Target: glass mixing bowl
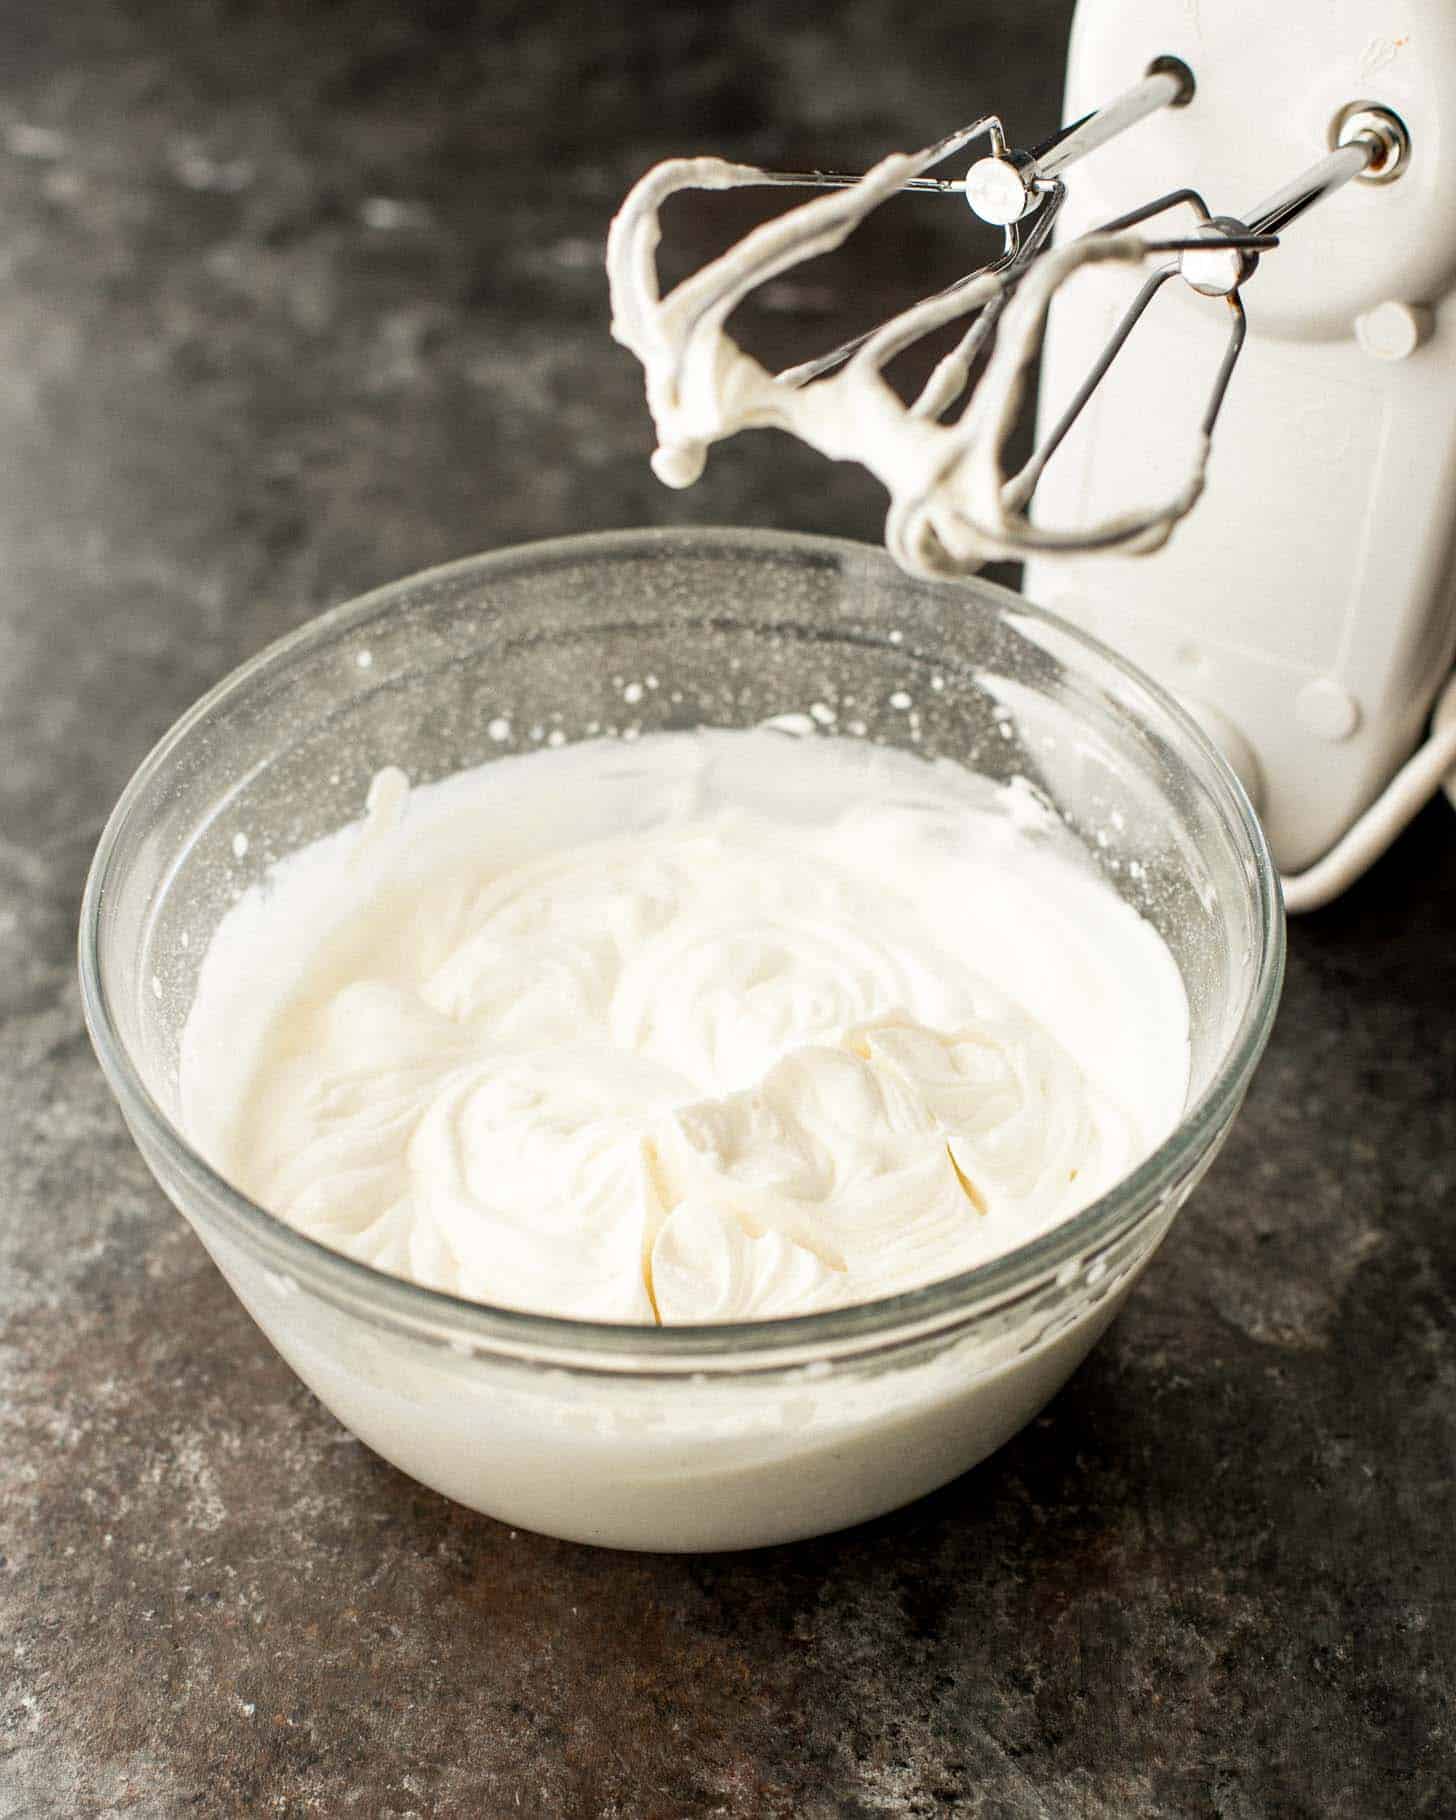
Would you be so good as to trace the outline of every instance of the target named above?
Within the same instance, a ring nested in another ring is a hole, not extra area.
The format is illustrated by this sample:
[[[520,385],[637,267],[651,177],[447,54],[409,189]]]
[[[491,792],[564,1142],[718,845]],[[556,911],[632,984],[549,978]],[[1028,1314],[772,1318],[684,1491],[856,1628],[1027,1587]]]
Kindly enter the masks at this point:
[[[400,582],[327,614],[264,652],[209,693],[157,746],[128,785],[99,842],[84,901],[79,953],[86,1016],[100,1061],[149,1166],[276,1349],[346,1426],[388,1460],[452,1498],[511,1523],[572,1539],[639,1549],[720,1549],[780,1542],[857,1523],[956,1477],[1014,1434],[1058,1389],[1105,1328],[1225,1137],[1272,1026],[1283,967],[1283,918],[1276,875],[1251,807],[1209,741],[1171,699],[1105,649],[998,587],[916,582],[872,548],[815,538],[696,528],[573,538],[471,559]],[[1112,1191],[1051,1232],[968,1273],[870,1304],[766,1323],[659,1329],[558,1319],[475,1304],[410,1284],[332,1252],[250,1202],[209,1166],[178,1125],[178,1048],[204,953],[220,918],[273,861],[358,817],[372,774],[391,763],[423,783],[560,735],[571,741],[674,728],[749,725],[826,703],[843,732],[950,758],[993,779],[1026,778],[1051,799],[1108,882],[1160,931],[1180,968],[1191,1010],[1191,1089],[1176,1132]]]

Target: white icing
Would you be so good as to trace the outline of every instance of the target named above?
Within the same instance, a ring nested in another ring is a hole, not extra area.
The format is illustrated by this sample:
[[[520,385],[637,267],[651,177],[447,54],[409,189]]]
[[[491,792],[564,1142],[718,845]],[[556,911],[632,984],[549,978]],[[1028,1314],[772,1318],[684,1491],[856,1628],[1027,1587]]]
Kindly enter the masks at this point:
[[[640,360],[659,443],[651,465],[664,484],[684,488],[700,478],[710,445],[753,426],[782,428],[833,460],[854,460],[876,475],[890,495],[885,546],[905,570],[929,575],[964,573],[991,561],[1089,548],[1141,553],[1160,547],[1202,494],[1210,446],[1206,433],[1196,439],[1187,475],[1170,498],[1071,532],[1032,525],[1026,510],[1036,476],[1032,465],[1010,474],[1005,464],[1055,291],[1085,263],[1142,263],[1156,248],[1144,235],[1126,232],[1085,234],[1005,274],[989,268],[901,312],[866,340],[838,371],[805,384],[801,369],[773,375],[728,335],[724,324],[751,290],[842,244],[869,213],[963,142],[963,134],[917,152],[886,156],[853,186],[817,196],[757,229],[662,297],[656,267],[662,205],[677,192],[762,186],[774,179],[760,168],[704,157],[669,160],[653,168],[633,187],[612,224],[606,252],[615,337]],[[960,418],[951,425],[940,420],[971,381],[976,328],[969,329],[908,407],[882,375],[890,360],[916,340],[1001,303],[1014,279],[989,360]]]
[[[225,1172],[263,1205],[337,1249],[412,1279],[483,1301],[582,1318],[667,1323],[772,1317],[872,1299],[934,1280],[1016,1247],[1110,1187],[1177,1122],[1187,1085],[1187,1006],[1175,965],[1155,932],[1107,888],[1032,794],[859,742],[763,731],[652,735],[627,747],[603,741],[512,757],[412,793],[396,770],[375,779],[366,821],[284,861],[227,916],[209,948],[183,1044],[183,1125]]]

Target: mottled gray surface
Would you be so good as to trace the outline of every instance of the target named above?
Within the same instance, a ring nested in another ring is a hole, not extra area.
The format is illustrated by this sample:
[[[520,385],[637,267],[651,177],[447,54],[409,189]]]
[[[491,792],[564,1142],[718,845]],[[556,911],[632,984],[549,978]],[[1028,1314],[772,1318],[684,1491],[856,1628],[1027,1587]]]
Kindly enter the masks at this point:
[[[660,1560],[599,1553],[512,1533],[415,1487],[348,1438],[270,1353],[135,1156],[86,1046],[71,965],[78,892],[102,818],[144,749],[205,685],[278,633],[363,586],[474,548],[577,528],[699,517],[877,535],[875,487],[765,437],[723,451],[695,495],[667,495],[650,480],[636,369],[607,342],[598,247],[614,197],[654,155],[686,146],[847,165],[1001,102],[1030,138],[1054,120],[1061,4],[926,5],[905,21],[886,0],[825,7],[745,0],[726,26],[666,5],[159,5],[59,0],[0,18],[0,1247],[0,1817],[180,1816],[883,1816],[1442,1816],[1456,1811],[1452,1705],[1456,1209],[1456,827],[1441,804],[1343,906],[1294,929],[1286,1005],[1268,1058],[1230,1145],[1109,1339],[1039,1423],[985,1467],[911,1510],[844,1537],[750,1557]],[[761,336],[827,341],[836,293],[865,322],[905,284],[947,278],[966,257],[961,212],[908,202],[863,261],[780,293]]]

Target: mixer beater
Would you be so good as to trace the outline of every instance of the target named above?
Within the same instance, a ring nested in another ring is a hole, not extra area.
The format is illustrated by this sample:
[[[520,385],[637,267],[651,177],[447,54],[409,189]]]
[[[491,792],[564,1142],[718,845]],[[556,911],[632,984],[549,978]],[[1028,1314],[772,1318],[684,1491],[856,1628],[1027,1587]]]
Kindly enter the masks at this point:
[[[776,424],[837,459],[856,459],[883,479],[892,496],[886,544],[906,569],[928,575],[964,573],[986,562],[1050,551],[1149,550],[1159,547],[1201,494],[1213,429],[1247,330],[1240,288],[1283,227],[1342,184],[1363,173],[1395,174],[1409,147],[1398,119],[1375,108],[1351,116],[1337,149],[1242,220],[1215,216],[1193,188],[1173,190],[1051,251],[1047,246],[1066,190],[1060,173],[1161,106],[1185,106],[1195,93],[1192,73],[1177,59],[1160,58],[1134,87],[1031,152],[1012,150],[999,117],[988,116],[915,153],[891,155],[863,176],[774,172],[711,158],[672,160],[655,168],[632,190],[612,227],[608,255],[616,337],[641,358],[660,441],[652,466],[666,484],[685,487],[701,476],[709,444],[747,427]],[[1039,479],[1157,292],[1173,276],[1228,307],[1231,327],[1202,416],[1189,475],[1167,502],[1107,518],[1086,529],[1050,530],[1032,523],[1026,512]],[[867,215],[896,193],[925,190],[962,195],[979,218],[1005,230],[1001,256],[853,342],[770,376],[726,335],[725,320],[752,289],[842,244]],[[1164,256],[1130,305],[1075,396],[1015,475],[1002,465],[1055,293],[1083,264],[1138,263]],[[840,192],[763,226],[663,299],[654,272],[661,206],[676,192],[759,186],[824,188]],[[887,365],[912,344],[968,316],[975,319],[907,406],[882,378]],[[924,175],[983,136],[992,148],[957,181]],[[1179,208],[1193,211],[1192,231],[1154,236],[1133,231]],[[970,387],[977,359],[995,337],[991,357],[964,413],[952,427],[942,421]]]
[[[1125,593],[1139,565],[1116,560],[1160,551],[1208,490],[1214,434],[1251,340],[1242,293],[1291,224],[1338,191],[1391,186],[1413,163],[1407,113],[1425,97],[1418,79],[1396,105],[1349,99],[1326,114],[1328,151],[1260,202],[1237,213],[1215,211],[1206,179],[1097,215],[1113,186],[1066,176],[1120,159],[1123,175],[1152,167],[1142,148],[1159,121],[1200,114],[1200,53],[1216,50],[1215,102],[1225,101],[1238,21],[1209,29],[1193,22],[1187,55],[1160,54],[1110,103],[1077,109],[1069,126],[1030,150],[1017,150],[992,114],[914,153],[889,155],[860,177],[771,171],[710,157],[668,160],[632,189],[612,226],[607,256],[615,336],[641,360],[659,444],[652,466],[666,484],[686,487],[701,475],[710,445],[749,427],[781,427],[831,458],[861,462],[887,487],[886,547],[905,569],[931,577],[964,574],[991,560],[1026,560],[1031,589],[1142,661],[1177,691],[1239,770],[1284,865],[1308,869],[1285,883],[1291,909],[1324,903],[1371,862],[1456,765],[1456,716],[1399,772],[1456,644],[1456,594],[1428,560],[1412,568],[1410,612],[1398,613],[1375,689],[1349,689],[1330,660],[1357,644],[1339,624],[1281,647],[1277,600],[1270,630],[1221,636],[1228,579],[1177,566],[1184,533],[1158,560],[1151,613],[1125,623],[1096,580],[1113,568]],[[727,319],[754,288],[843,244],[871,212],[906,189],[957,196],[1004,237],[993,261],[852,341],[779,372],[770,372],[727,334]],[[764,186],[826,190],[764,225],[663,296],[655,268],[662,206],[676,192]],[[1069,98],[1085,92],[1087,73],[1129,36],[1127,9],[1084,0],[1074,27]],[[1429,329],[1431,310],[1393,305],[1359,314],[1356,336],[1368,358],[1406,359]],[[1175,446],[1163,407],[1170,369],[1179,376],[1212,366],[1195,436]],[[907,348],[947,330],[959,336],[914,396],[902,398],[884,371]],[[1273,506],[1267,486],[1210,529],[1220,543],[1271,543],[1252,516]],[[1131,429],[1112,424],[1101,382],[1121,360],[1144,413]],[[1352,340],[1345,324],[1291,322],[1286,281],[1270,339]],[[1012,469],[1007,455],[1042,360],[1040,419],[1031,457]],[[1127,266],[1146,270],[1130,304],[1106,286],[1084,301],[1086,281]],[[1100,502],[1123,474],[1150,485],[1150,503]],[[1317,287],[1327,248],[1304,229],[1302,271]],[[1278,440],[1288,398],[1270,399],[1258,435]],[[1160,372],[1126,353],[1153,332],[1160,338]],[[1262,405],[1234,388],[1241,443]],[[1160,423],[1153,457],[1137,456],[1149,409]],[[940,175],[949,159],[985,144],[961,176]],[[1309,601],[1284,622],[1306,628],[1324,606]],[[1206,161],[1222,182],[1238,159],[1221,151]],[[1149,311],[1168,286],[1187,301],[1176,310]],[[1167,25],[1167,5],[1138,0],[1134,9]],[[1318,516],[1318,500],[1299,499],[1293,509]],[[1308,451],[1296,450],[1288,463],[1296,478]],[[1327,16],[1302,26],[1335,35]],[[1052,460],[1072,437],[1077,459]],[[1443,26],[1454,66],[1456,34]]]

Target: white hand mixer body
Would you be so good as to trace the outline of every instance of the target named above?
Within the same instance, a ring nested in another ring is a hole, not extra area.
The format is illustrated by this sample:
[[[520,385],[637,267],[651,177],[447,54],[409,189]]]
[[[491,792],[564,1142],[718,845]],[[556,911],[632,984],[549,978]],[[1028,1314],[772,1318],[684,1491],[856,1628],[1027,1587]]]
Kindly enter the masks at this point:
[[[1070,46],[1067,130],[1034,153],[1012,153],[993,117],[918,154],[888,158],[862,179],[781,176],[711,159],[680,160],[647,174],[614,221],[608,256],[616,335],[643,360],[660,446],[654,466],[671,485],[690,484],[711,441],[761,423],[787,428],[834,458],[862,460],[891,492],[887,545],[908,569],[962,573],[994,557],[1027,557],[1027,592],[1124,651],[1183,699],[1242,774],[1282,866],[1291,910],[1324,903],[1371,862],[1456,765],[1456,713],[1405,766],[1456,650],[1456,380],[1449,289],[1456,274],[1456,175],[1449,110],[1456,104],[1456,16],[1442,0],[1414,0],[1387,37],[1372,39],[1358,0],[1303,0],[1281,11],[1277,36],[1242,7],[1190,8],[1163,0],[1080,0]],[[753,286],[843,241],[871,209],[905,186],[955,190],[1007,233],[1002,258],[845,349],[772,376],[726,336],[725,319]],[[657,208],[676,188],[797,182],[837,189],[770,223],[663,299],[656,288]],[[881,376],[886,362],[923,334],[975,315],[956,347],[908,407]],[[1042,357],[1038,444],[1030,462],[1008,475],[1003,458],[1038,351]],[[1201,198],[1245,201],[1267,189],[1270,169],[1300,169],[1323,144],[1342,145],[1242,219],[1211,218]],[[992,150],[958,183],[924,173],[983,133]],[[1300,250],[1259,257],[1282,228],[1319,200],[1318,229],[1296,229]],[[1187,373],[1207,392],[1200,425],[1169,403]],[[1130,313],[1124,267],[1159,260]],[[1189,186],[1148,202],[1148,170],[1174,173]],[[969,385],[971,397],[955,423],[942,420]],[[1191,204],[1194,221],[1161,219]],[[1098,384],[1116,359],[1117,388]]]
[[[1249,333],[1199,505],[1154,564],[1081,555],[1029,561],[1027,592],[1122,650],[1181,697],[1240,768],[1283,869],[1315,868],[1286,886],[1291,909],[1322,903],[1376,856],[1456,761],[1452,730],[1386,798],[1380,795],[1415,746],[1456,649],[1456,366],[1451,288],[1456,269],[1456,12],[1446,0],[1416,0],[1383,15],[1378,37],[1364,0],[1301,0],[1255,18],[1246,5],[1187,7],[1162,0],[1081,0],[1072,31],[1066,102],[1074,112],[1123,69],[1127,46],[1151,41],[1197,71],[1196,103],[1152,116],[1135,137],[1110,144],[1069,193],[1060,230],[1076,235],[1146,193],[1148,170],[1171,170],[1211,198],[1258,196],[1272,168],[1297,168],[1353,104],[1372,94],[1405,124],[1413,151],[1397,182],[1352,181],[1329,199],[1248,282]],[[1182,462],[1178,413],[1167,408],[1170,374],[1208,369],[1217,329],[1181,286],[1165,308],[1147,317],[1120,358],[1117,389],[1104,388],[1038,488],[1038,506],[1050,523],[1079,522],[1100,509],[1110,477],[1136,494]],[[1100,271],[1055,301],[1043,352],[1040,415],[1049,422],[1080,383],[1121,303]]]

